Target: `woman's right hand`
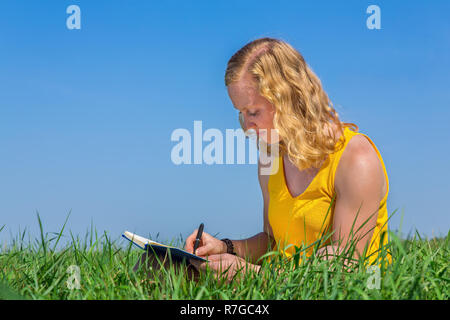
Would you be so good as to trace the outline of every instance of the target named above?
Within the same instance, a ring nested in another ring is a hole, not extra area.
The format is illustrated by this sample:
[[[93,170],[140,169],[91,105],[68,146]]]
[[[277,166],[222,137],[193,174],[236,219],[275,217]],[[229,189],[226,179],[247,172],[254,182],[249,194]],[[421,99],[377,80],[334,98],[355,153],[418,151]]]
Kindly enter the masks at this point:
[[[226,253],[227,251],[226,244],[222,241],[216,238],[205,232],[203,232],[201,238],[199,245],[195,253],[198,256],[206,256],[216,254]],[[194,245],[198,230],[196,229],[186,240],[185,250],[193,254]]]

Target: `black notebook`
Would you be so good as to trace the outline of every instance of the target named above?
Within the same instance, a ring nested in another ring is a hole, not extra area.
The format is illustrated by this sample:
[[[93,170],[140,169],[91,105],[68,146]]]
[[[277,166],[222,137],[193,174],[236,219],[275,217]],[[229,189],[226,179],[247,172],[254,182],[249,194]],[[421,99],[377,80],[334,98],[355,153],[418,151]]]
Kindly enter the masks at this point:
[[[153,253],[162,254],[163,256],[167,253],[169,254],[173,261],[181,261],[185,260],[194,259],[201,261],[207,261],[207,260],[198,256],[176,247],[170,246],[165,245],[143,237],[132,233],[127,231],[125,231],[122,235],[124,238],[130,241],[141,249],[145,250],[149,253]]]

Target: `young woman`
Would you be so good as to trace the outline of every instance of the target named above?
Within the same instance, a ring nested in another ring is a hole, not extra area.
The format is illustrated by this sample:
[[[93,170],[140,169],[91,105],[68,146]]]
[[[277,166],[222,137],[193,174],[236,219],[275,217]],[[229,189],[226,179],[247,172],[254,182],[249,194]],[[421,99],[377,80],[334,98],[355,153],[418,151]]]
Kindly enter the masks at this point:
[[[355,256],[364,255],[372,262],[376,261],[380,247],[387,243],[387,222],[388,216],[386,204],[389,187],[387,173],[381,156],[375,145],[366,135],[359,133],[357,125],[341,122],[318,78],[308,66],[300,53],[287,43],[278,39],[262,38],[249,43],[234,54],[228,63],[225,78],[228,94],[235,108],[239,111],[244,131],[252,129],[269,145],[277,145],[280,151],[271,163],[274,172],[268,175],[261,174],[262,164],[258,165],[259,179],[264,201],[264,230],[251,238],[240,240],[219,240],[204,231],[196,255],[208,256],[210,268],[217,271],[228,269],[228,278],[233,277],[237,270],[245,264],[245,259],[251,262],[247,267],[258,271],[261,266],[254,264],[269,248],[278,250],[288,257],[295,253],[294,245],[298,247],[307,246],[317,241],[326,234],[331,235],[318,252],[340,252],[351,240],[355,245]],[[197,229],[187,238],[185,249],[192,252]],[[198,270],[204,270],[207,265],[191,261]],[[272,142],[271,130],[276,130],[279,138]],[[312,255],[312,248],[306,252]]]

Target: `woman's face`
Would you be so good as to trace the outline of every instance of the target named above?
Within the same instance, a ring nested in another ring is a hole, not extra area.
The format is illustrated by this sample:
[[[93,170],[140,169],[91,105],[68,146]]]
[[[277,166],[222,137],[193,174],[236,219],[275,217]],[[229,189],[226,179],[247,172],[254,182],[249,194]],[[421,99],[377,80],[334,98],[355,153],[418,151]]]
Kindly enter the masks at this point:
[[[278,138],[274,129],[273,122],[273,118],[275,111],[274,106],[265,98],[259,94],[255,81],[246,73],[239,81],[231,84],[227,87],[229,96],[235,108],[241,112],[244,120],[243,130],[247,131],[251,129],[255,130],[258,137],[270,144],[278,141]]]

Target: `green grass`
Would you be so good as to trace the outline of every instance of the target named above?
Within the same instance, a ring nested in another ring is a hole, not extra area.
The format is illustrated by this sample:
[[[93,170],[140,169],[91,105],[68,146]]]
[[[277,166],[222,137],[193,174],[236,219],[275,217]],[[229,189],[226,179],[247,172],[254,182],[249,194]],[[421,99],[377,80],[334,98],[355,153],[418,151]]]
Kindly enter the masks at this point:
[[[380,270],[379,288],[370,288],[369,284],[374,274],[367,271],[362,260],[357,262],[350,270],[346,268],[341,257],[326,261],[316,258],[303,259],[296,265],[297,259],[287,261],[274,252],[267,254],[273,257],[271,264],[266,258],[262,260],[262,274],[242,274],[241,280],[230,283],[216,280],[211,272],[204,272],[198,283],[186,279],[183,273],[178,273],[171,269],[159,271],[159,275],[147,277],[144,270],[133,271],[133,267],[143,251],[129,245],[121,238],[114,241],[105,234],[99,236],[93,229],[82,239],[71,234],[67,245],[62,247],[60,242],[63,237],[64,226],[60,233],[44,233],[41,222],[38,216],[41,233],[40,238],[24,243],[25,232],[17,237],[10,246],[0,250],[0,299],[237,299],[440,299],[449,299],[450,275],[448,268],[450,233],[444,238],[423,239],[417,234],[407,239],[400,239],[396,233],[390,232],[390,250],[392,254],[392,264]],[[70,289],[70,273],[67,268],[72,265],[78,266],[80,273],[80,289]],[[182,238],[177,243],[182,247]]]

